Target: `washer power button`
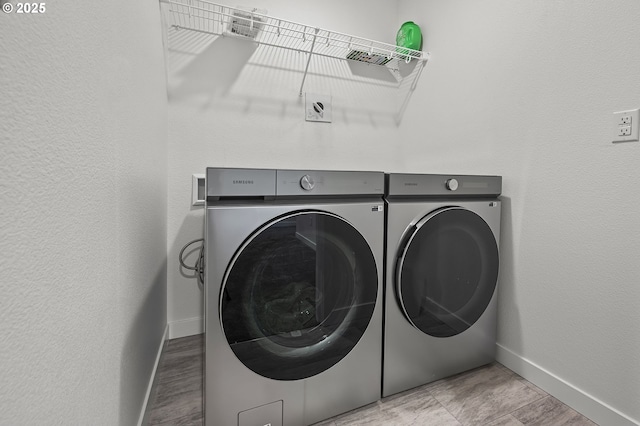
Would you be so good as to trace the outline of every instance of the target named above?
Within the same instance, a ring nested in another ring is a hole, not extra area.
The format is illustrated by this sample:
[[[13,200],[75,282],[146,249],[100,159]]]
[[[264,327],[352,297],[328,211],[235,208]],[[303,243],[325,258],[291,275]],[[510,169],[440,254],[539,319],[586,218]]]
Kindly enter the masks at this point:
[[[310,175],[306,174],[300,179],[300,184],[301,188],[307,191],[314,189],[315,183],[313,179]]]

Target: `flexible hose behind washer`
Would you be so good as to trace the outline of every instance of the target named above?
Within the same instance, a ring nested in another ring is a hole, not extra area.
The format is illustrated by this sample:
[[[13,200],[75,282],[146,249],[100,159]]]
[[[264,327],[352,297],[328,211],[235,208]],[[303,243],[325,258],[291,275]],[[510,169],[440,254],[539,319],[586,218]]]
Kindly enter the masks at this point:
[[[192,241],[186,244],[181,250],[179,254],[179,261],[181,266],[186,269],[196,271],[196,276],[198,281],[198,285],[202,288],[204,285],[204,238],[200,238]],[[203,242],[199,250],[199,254],[194,266],[189,266],[184,262],[183,255],[186,249],[190,246],[199,242]]]

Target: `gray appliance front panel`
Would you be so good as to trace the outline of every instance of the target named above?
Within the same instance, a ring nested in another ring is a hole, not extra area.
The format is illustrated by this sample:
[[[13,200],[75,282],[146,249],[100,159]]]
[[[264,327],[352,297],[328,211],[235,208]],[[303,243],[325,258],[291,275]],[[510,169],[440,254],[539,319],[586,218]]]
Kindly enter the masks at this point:
[[[217,198],[224,197],[271,197],[276,195],[276,171],[267,169],[214,168],[206,168],[206,193],[207,197]]]
[[[483,365],[494,361],[496,348],[497,287],[483,315],[467,330],[455,336],[443,338],[430,336],[415,328],[407,319],[396,301],[395,286],[396,261],[399,255],[398,251],[406,233],[425,216],[441,208],[455,206],[474,212],[483,218],[493,233],[499,248],[501,207],[499,200],[472,201],[395,201],[387,201],[387,233],[386,286],[385,295],[387,304],[385,311],[383,386],[382,396],[384,397]]]
[[[283,170],[277,170],[277,177],[276,192],[277,196],[319,196],[342,195],[382,195],[384,191],[384,172],[327,171]]]
[[[283,400],[283,426],[308,425],[378,400],[380,396],[382,331],[382,281],[384,238],[384,206],[382,198],[334,203],[265,202],[260,204],[238,203],[230,204],[209,202],[206,209],[205,230],[206,241],[205,302],[205,425],[236,424],[238,413],[279,400]],[[259,376],[239,361],[228,345],[221,323],[219,310],[221,286],[228,266],[238,248],[256,230],[281,215],[311,209],[336,214],[355,227],[370,245],[377,266],[378,286],[377,300],[371,320],[364,334],[348,355],[330,369],[306,379],[290,381],[275,380]]]
[[[409,174],[392,173],[387,175],[386,195],[392,197],[417,197],[421,196],[430,197],[455,197],[494,196],[500,195],[502,187],[502,176],[449,175]],[[453,180],[457,186],[453,190],[450,184]]]

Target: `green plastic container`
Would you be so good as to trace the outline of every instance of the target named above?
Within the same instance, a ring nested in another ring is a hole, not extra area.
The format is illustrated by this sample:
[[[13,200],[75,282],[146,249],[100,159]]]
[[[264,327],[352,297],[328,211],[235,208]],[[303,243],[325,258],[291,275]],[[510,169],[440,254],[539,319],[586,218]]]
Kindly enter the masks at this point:
[[[422,46],[422,36],[420,28],[418,25],[411,21],[403,23],[397,33],[396,40],[396,45],[402,47],[415,50],[420,50]],[[397,49],[401,53],[407,53],[409,51]]]

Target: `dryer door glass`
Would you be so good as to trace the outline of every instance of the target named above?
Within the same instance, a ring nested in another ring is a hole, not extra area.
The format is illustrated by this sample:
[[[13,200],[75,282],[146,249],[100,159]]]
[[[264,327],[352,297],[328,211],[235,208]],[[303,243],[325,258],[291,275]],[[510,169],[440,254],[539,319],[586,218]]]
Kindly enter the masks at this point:
[[[398,260],[396,272],[396,292],[399,304],[408,320],[418,329],[429,335],[437,337],[448,337],[456,335],[471,327],[480,317],[486,309],[492,298],[497,283],[499,259],[497,244],[493,233],[487,223],[477,214],[468,210],[456,207],[449,207],[437,211],[423,218],[406,238],[403,254]]]
[[[373,253],[363,236],[348,222],[330,213],[305,211],[287,215],[265,225],[253,234],[241,247],[232,260],[225,275],[220,302],[221,321],[226,338],[234,354],[249,368],[262,376],[280,380],[295,380],[313,376],[333,366],[349,353],[363,334],[373,314],[378,290],[378,273]]]

